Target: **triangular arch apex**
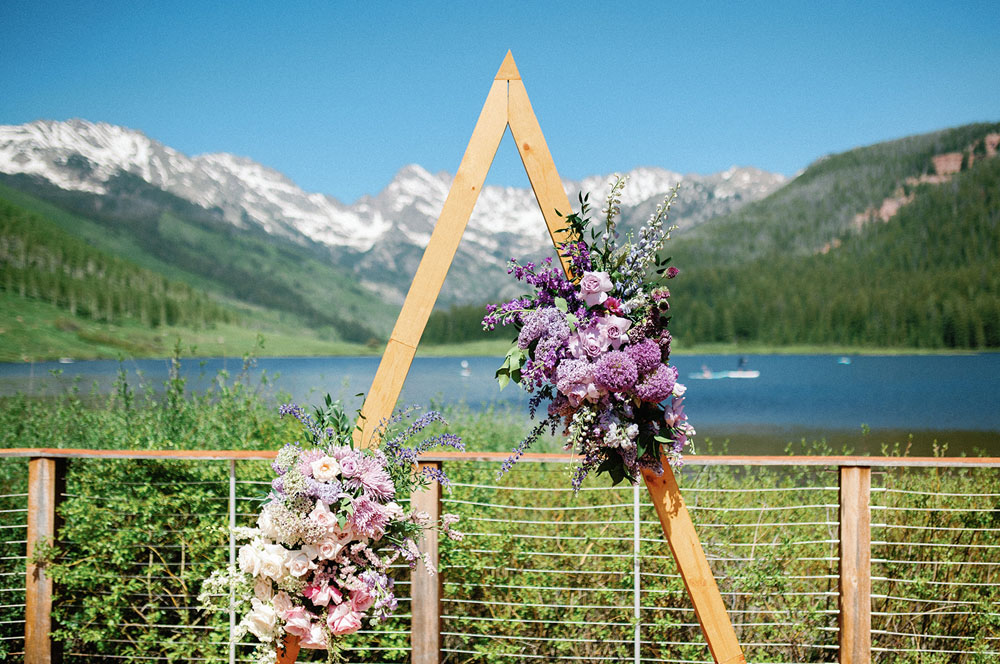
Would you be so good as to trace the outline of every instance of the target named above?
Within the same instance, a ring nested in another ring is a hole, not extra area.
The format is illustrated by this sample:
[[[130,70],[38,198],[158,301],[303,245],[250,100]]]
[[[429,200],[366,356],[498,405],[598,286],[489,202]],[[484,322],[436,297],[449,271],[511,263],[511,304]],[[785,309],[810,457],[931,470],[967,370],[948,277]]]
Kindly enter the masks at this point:
[[[378,444],[376,432],[381,422],[390,416],[398,398],[421,337],[504,134],[509,127],[536,198],[555,246],[562,221],[553,211],[569,211],[570,205],[540,127],[532,109],[511,52],[508,51],[495,78],[410,287],[363,407],[360,426],[355,435],[356,442],[365,446]]]
[[[495,77],[495,80],[520,80],[521,78],[513,57],[512,53],[509,49]]]

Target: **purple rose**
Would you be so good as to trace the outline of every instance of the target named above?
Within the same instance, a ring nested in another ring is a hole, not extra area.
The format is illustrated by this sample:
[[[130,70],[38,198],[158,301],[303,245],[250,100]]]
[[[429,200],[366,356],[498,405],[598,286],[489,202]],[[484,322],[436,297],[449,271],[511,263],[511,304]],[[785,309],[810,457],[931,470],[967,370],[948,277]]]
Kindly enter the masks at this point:
[[[352,456],[347,456],[340,461],[341,473],[343,477],[348,478],[354,477],[358,472],[358,464],[356,459]]]
[[[570,338],[568,346],[570,352],[576,359],[587,358],[592,360],[596,358],[608,348],[610,344],[610,340],[604,330],[598,325],[593,325],[579,330],[577,334]]]
[[[633,323],[628,319],[612,315],[597,318],[597,326],[607,338],[611,346],[617,351],[622,344],[628,340],[626,333]]]
[[[611,290],[613,286],[609,275],[605,272],[584,272],[579,284],[580,288],[580,293],[587,306],[592,306],[603,303],[608,297],[607,292]]]

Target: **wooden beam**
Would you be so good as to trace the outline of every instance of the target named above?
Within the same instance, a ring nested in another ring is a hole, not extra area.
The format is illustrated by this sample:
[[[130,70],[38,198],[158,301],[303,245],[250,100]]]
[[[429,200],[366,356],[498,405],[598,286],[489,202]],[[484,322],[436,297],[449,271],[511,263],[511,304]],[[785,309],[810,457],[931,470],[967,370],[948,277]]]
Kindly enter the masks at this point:
[[[300,650],[300,637],[294,635],[286,634],[282,642],[277,650],[277,664],[295,664],[298,654]]]
[[[512,53],[510,50],[508,50],[494,80],[501,81],[520,80],[520,75],[513,58]]]
[[[439,574],[428,572],[424,565],[419,564],[412,570],[411,581],[411,607],[412,611],[411,628],[411,664],[438,664],[440,660],[441,598],[441,582]],[[440,519],[441,485],[434,481],[426,490],[414,493],[411,498],[411,505],[413,509],[427,513],[433,523]],[[438,530],[425,530],[419,547],[436,571],[439,566],[439,551]],[[441,463],[421,463],[419,469],[428,467],[440,470]]]
[[[509,125],[519,153],[547,227],[554,247],[569,239],[565,233],[560,232],[565,226],[564,220],[556,213],[571,214],[572,208],[539,124],[532,108],[523,82],[519,79],[510,81],[508,105]],[[565,271],[569,276],[568,261],[560,256]]]
[[[840,601],[839,626],[840,664],[871,664],[871,528],[870,493],[871,467],[848,466],[840,468],[840,572],[839,579]]]
[[[830,456],[708,455],[702,456],[690,455],[685,457],[685,466],[846,466],[862,465],[869,467],[1000,468],[1000,457],[896,457]],[[275,458],[277,451],[273,450],[104,450],[61,448],[0,448],[0,457],[93,458],[200,460],[229,460],[233,459],[268,460]],[[421,455],[421,459],[429,461],[504,461],[510,454],[505,452],[430,452]],[[573,463],[580,461],[582,457],[569,453],[527,453],[521,457],[520,462]]]
[[[53,602],[53,584],[43,565],[32,564],[31,559],[40,543],[55,543],[59,526],[58,503],[65,492],[65,459],[32,458],[29,463],[27,534],[26,553],[28,561],[26,567],[25,644],[25,664],[54,664],[61,661],[61,648],[50,638],[53,625],[51,613]]]
[[[676,562],[711,654],[717,664],[745,664],[745,659],[714,577],[681,494],[671,467],[664,458],[662,475],[658,475],[645,468],[642,473],[663,531]]]
[[[394,408],[417,346],[451,264],[507,125],[507,80],[494,80],[435,227],[412,282],[362,410],[362,430],[355,435],[355,441],[364,446],[377,443],[375,434],[380,421],[389,416]]]

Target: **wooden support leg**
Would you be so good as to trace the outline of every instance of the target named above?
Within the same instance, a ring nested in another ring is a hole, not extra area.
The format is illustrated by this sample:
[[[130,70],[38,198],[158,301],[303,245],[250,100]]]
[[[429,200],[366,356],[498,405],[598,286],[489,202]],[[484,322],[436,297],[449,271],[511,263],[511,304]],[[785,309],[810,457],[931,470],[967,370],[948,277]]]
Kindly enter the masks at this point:
[[[671,467],[664,461],[664,472],[658,476],[653,472],[643,469],[643,476],[671,551],[675,559],[711,654],[717,664],[745,664],[745,659],[714,577],[683,500]]]
[[[278,649],[277,664],[293,664],[297,661],[297,656],[300,650],[300,637],[292,635],[286,635],[283,642]]]

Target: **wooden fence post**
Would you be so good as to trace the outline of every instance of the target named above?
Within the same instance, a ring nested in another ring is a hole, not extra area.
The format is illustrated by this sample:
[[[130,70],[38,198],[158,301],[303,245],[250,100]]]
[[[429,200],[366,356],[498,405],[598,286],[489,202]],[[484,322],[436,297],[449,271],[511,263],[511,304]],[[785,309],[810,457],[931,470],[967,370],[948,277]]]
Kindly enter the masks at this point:
[[[411,664],[438,664],[440,660],[440,614],[441,580],[440,573],[430,574],[423,564],[418,564],[411,574],[411,607],[412,611],[411,626]],[[426,490],[412,494],[411,500],[413,509],[425,512],[429,515],[432,522],[437,522],[440,518],[441,485],[437,482],[433,482]],[[436,571],[439,564],[439,543],[437,530],[426,530],[420,547]],[[441,469],[441,462],[419,463],[420,472],[426,467]]]
[[[52,625],[51,612],[53,600],[53,585],[43,566],[34,565],[30,562],[38,544],[45,542],[54,542],[59,525],[57,505],[65,491],[65,459],[37,457],[29,460],[28,510],[26,554],[28,558],[26,566],[25,649],[25,664],[54,664],[61,661],[61,649],[58,643],[53,643],[51,636]]]
[[[840,466],[840,537],[839,628],[840,664],[871,664],[871,516],[870,505],[871,467]]]

